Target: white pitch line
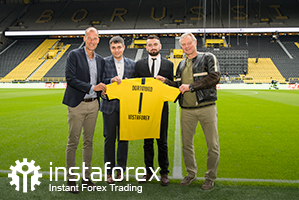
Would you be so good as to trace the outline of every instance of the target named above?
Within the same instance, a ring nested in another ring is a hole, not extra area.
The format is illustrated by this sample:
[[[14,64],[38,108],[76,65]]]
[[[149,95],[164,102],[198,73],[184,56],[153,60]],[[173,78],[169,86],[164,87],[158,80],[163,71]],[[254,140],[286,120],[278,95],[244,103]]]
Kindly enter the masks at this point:
[[[175,130],[175,136],[174,149],[174,153],[173,170],[173,179],[181,179],[183,178],[182,174],[181,155],[181,144],[180,127],[180,120],[179,105],[177,101],[176,111],[176,115]]]
[[[250,179],[234,178],[218,178],[215,180],[224,181],[241,182],[263,182],[280,183],[299,183],[299,180],[289,180],[273,179]]]

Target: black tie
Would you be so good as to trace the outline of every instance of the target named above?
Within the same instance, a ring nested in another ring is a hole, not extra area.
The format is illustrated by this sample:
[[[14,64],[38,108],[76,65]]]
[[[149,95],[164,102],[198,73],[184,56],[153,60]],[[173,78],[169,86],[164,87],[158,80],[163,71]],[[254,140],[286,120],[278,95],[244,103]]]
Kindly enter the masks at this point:
[[[153,64],[152,62],[151,75],[153,78],[154,76],[155,62],[156,58],[152,58]]]

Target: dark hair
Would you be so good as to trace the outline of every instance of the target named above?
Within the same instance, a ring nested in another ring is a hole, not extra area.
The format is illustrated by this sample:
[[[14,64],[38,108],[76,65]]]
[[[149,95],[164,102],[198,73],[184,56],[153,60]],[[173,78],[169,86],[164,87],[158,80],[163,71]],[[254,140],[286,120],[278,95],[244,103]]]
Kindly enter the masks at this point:
[[[121,43],[123,47],[124,45],[124,39],[122,37],[118,36],[115,36],[111,38],[109,42],[110,46],[112,43]]]
[[[154,35],[150,35],[146,38],[149,39],[156,39],[160,41],[160,38],[158,36]]]

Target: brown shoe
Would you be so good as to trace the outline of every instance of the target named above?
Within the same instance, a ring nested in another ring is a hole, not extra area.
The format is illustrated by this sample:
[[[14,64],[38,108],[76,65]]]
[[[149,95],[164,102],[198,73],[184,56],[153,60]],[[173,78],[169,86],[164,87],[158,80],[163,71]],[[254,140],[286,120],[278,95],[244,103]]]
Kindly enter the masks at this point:
[[[214,181],[213,181],[209,179],[205,179],[204,184],[203,182],[202,189],[205,190],[209,190],[213,188],[214,186]]]
[[[70,181],[68,179],[67,183],[67,186],[71,187],[70,188],[69,192],[75,194],[79,193],[79,188],[75,181]]]
[[[107,181],[105,181],[109,184],[113,184],[114,182],[113,177],[112,179],[112,174],[108,174],[110,175],[107,175]]]
[[[122,182],[124,179],[124,175],[122,178],[121,175],[122,175],[120,171],[117,171],[117,180],[118,178],[117,182]]]
[[[138,183],[145,183],[151,178],[152,174],[147,174],[145,175],[141,178],[146,180],[144,181],[138,181]]]
[[[92,191],[97,191],[97,186],[88,178],[86,178],[86,181],[82,179],[81,181],[81,185],[86,184],[87,186],[91,186],[92,187]]]
[[[169,181],[168,176],[167,174],[162,174],[161,177],[161,185],[164,186],[168,186],[169,185]]]
[[[180,183],[181,186],[185,186],[190,185],[195,179],[196,181],[196,176],[193,176],[188,174],[185,178],[184,176],[184,178]]]

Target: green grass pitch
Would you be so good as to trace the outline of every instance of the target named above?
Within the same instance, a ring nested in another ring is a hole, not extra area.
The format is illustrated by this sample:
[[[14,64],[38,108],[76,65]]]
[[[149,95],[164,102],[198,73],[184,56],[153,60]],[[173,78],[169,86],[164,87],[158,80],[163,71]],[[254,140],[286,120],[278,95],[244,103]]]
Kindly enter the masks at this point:
[[[298,196],[299,164],[298,156],[299,126],[298,118],[299,110],[299,91],[279,90],[218,90],[218,98],[217,102],[220,149],[220,161],[218,171],[218,179],[213,193],[224,199],[235,199],[224,195],[224,190],[228,190],[228,194],[235,191],[246,196],[248,191],[257,191],[249,194],[269,197],[266,190],[281,192],[281,196],[273,195],[271,199]],[[9,184],[11,179],[6,176],[11,165],[15,165],[15,161],[24,159],[32,160],[41,167],[41,171],[49,171],[51,161],[53,167],[65,167],[65,150],[68,136],[67,107],[61,103],[65,91],[61,89],[0,89],[0,136],[0,162],[0,186],[13,193],[6,192],[7,196],[18,193]],[[145,185],[143,194],[152,194],[145,188],[162,191],[161,198],[181,199],[186,195],[197,194],[207,199],[214,197],[211,193],[200,191],[199,186],[204,181],[198,180],[188,188],[184,189],[178,184],[180,180],[171,180],[171,185],[166,189],[155,182]],[[194,139],[198,169],[197,177],[203,177],[206,170],[206,155],[207,151],[204,136],[199,125]],[[92,166],[104,168],[103,153],[103,147],[104,141],[102,125],[102,115],[100,111],[94,138],[94,150]],[[144,167],[143,158],[143,141],[130,141],[127,167]],[[168,135],[170,170],[170,177],[173,169],[176,108],[176,104],[170,103],[169,131]],[[81,166],[82,158],[82,140],[77,149],[77,166]],[[50,180],[45,176],[40,187],[47,191],[47,184],[42,184]],[[181,162],[184,177],[186,173],[183,161]],[[36,194],[42,196],[48,193],[44,191]],[[173,196],[168,196],[166,191],[174,192]],[[119,196],[121,198],[129,198],[129,196]],[[154,167],[158,166],[156,158]],[[130,197],[139,199],[138,195]],[[55,194],[58,200],[60,194]],[[275,186],[273,190],[268,186]],[[28,200],[32,197],[28,194]],[[17,199],[21,199],[25,196],[21,196]],[[277,180],[272,182],[266,180]],[[280,188],[281,185],[287,188]],[[257,181],[247,181],[252,179]],[[143,195],[143,199],[148,199]]]

